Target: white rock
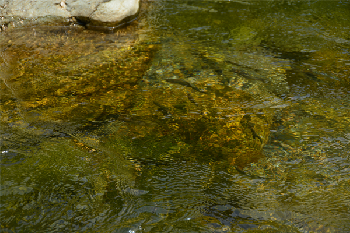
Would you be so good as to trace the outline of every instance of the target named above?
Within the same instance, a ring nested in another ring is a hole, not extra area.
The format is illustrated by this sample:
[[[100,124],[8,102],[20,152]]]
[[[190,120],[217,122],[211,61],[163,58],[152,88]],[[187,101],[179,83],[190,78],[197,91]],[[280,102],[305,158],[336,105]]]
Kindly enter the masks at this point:
[[[103,22],[120,22],[127,17],[134,16],[132,15],[138,14],[137,13],[139,9],[139,0],[111,0],[111,1],[100,4],[90,17],[91,21],[92,20]]]
[[[96,26],[117,26],[125,20],[130,20],[138,13],[140,5],[140,0],[108,0],[110,1],[102,0],[0,0],[0,16],[9,17],[17,16],[26,19],[40,19],[40,17],[52,16],[52,20],[59,23],[59,22],[66,23],[70,17],[74,17],[84,23]]]
[[[39,0],[26,1],[20,0],[9,0],[4,8],[0,10],[0,16],[16,16],[28,18],[36,17],[51,16],[57,16],[66,18],[70,17],[70,13],[60,7],[60,0],[55,5],[55,1]]]

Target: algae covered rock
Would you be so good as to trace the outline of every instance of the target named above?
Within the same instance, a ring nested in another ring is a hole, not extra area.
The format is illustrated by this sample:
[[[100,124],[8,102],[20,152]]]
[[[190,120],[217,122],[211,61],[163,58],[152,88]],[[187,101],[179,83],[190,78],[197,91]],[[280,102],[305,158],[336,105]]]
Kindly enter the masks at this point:
[[[145,121],[144,125],[130,126],[131,133],[136,140],[152,143],[152,138],[167,142],[156,147],[167,147],[169,151],[165,149],[158,153],[148,152],[154,154],[161,154],[167,158],[172,154],[185,154],[189,157],[204,157],[212,159],[227,158],[236,166],[243,167],[262,156],[261,151],[263,147],[268,141],[273,118],[277,109],[288,106],[276,95],[289,90],[285,79],[285,71],[288,67],[282,59],[269,58],[263,54],[246,53],[242,55],[232,52],[223,52],[215,48],[205,47],[199,44],[193,50],[193,43],[186,44],[179,42],[175,46],[167,44],[155,55],[155,61],[140,83],[138,102],[131,111],[131,118]],[[269,88],[265,87],[268,82]]]
[[[142,75],[147,69],[149,61],[156,46],[151,44],[147,44],[141,41],[133,28],[125,29],[116,34],[105,34],[73,28],[58,27],[54,28],[43,28],[14,30],[5,34],[2,40],[2,83],[2,100],[4,104],[2,120],[12,122],[23,120],[28,123],[39,122],[76,122],[85,123],[106,115],[110,114],[120,114],[126,111],[132,105],[135,86]]]

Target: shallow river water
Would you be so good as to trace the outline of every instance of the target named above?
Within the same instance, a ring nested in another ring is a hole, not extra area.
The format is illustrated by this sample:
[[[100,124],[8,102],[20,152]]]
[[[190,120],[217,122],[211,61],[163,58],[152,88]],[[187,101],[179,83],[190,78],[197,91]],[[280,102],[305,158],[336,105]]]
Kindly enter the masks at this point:
[[[1,32],[1,218],[1,232],[350,232],[350,1],[278,1],[160,0],[142,3],[145,8],[137,21],[128,26],[134,34],[125,29],[111,33],[86,30],[80,26],[64,27],[20,27]]]

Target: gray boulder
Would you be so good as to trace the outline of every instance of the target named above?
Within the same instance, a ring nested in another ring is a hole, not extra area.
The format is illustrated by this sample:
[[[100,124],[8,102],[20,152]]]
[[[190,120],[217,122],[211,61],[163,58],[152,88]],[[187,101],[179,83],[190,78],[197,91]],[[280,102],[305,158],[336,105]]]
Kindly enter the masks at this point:
[[[130,20],[138,13],[139,9],[140,0],[111,0],[107,2],[97,3],[102,1],[101,0],[95,1],[91,1],[87,3],[86,0],[67,0],[67,8],[75,18],[86,23],[91,26],[98,26],[102,25],[107,26],[116,26],[126,21]]]
[[[94,0],[90,1],[82,0],[66,0],[66,7],[67,11],[69,11],[72,16],[77,17],[89,19],[91,15],[99,6],[99,5],[104,2],[101,0]]]
[[[33,21],[33,18],[38,24],[44,18],[44,23],[47,24],[52,18],[52,22],[60,24],[67,24],[70,19],[74,18],[83,23],[89,26],[104,26],[115,27],[120,25],[135,18],[140,9],[140,0],[70,0],[32,0],[28,1],[18,0],[0,0],[0,16],[3,16],[2,24],[20,20],[23,21],[29,20]]]

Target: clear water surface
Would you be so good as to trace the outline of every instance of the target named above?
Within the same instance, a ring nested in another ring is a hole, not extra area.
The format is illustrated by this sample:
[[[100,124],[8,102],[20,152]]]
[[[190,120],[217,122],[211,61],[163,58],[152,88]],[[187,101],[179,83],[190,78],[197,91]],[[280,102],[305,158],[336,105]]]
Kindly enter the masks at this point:
[[[278,1],[161,0],[143,3],[144,10],[136,22],[114,33],[84,30],[80,27],[20,27],[1,32],[1,112],[1,232],[350,232],[350,5],[349,1]]]

